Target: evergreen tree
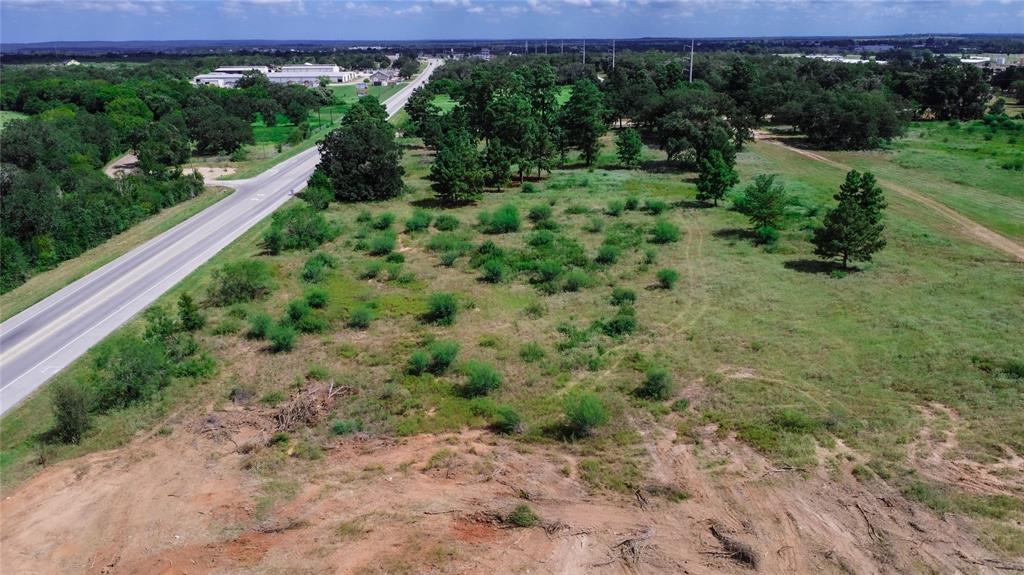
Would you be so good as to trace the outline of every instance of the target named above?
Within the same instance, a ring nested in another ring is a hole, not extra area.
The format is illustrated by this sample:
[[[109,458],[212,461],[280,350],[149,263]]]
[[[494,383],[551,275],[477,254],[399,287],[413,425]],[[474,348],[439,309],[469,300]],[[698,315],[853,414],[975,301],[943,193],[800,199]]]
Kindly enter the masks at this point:
[[[840,187],[840,191],[834,197],[839,204],[825,215],[823,226],[815,230],[812,239],[815,249],[815,254],[826,259],[841,258],[843,268],[847,268],[850,261],[870,261],[874,253],[883,249],[886,243],[882,235],[884,228],[882,221],[883,212],[887,205],[881,189],[871,173],[861,174],[854,170],[847,174],[845,182]]]
[[[485,183],[495,187],[500,191],[505,184],[510,180],[512,173],[511,162],[509,158],[509,152],[499,139],[492,139],[487,144],[482,159],[482,166],[485,176]]]
[[[402,150],[395,141],[394,127],[386,121],[386,113],[376,101],[368,102],[370,96],[360,100],[344,118],[341,127],[331,132],[319,145],[321,160],[318,169],[323,170],[330,179],[336,199],[340,201],[360,201],[389,199],[400,195],[403,189],[402,176],[405,170],[400,164]]]
[[[467,130],[458,129],[447,132],[444,137],[431,168],[429,178],[433,181],[432,188],[440,202],[451,204],[477,199],[482,193],[484,177],[484,172],[481,168],[475,140]]]
[[[707,159],[701,162],[697,182],[697,199],[704,202],[711,200],[716,206],[719,199],[723,198],[727,190],[739,182],[739,178],[733,167],[723,156],[719,150],[715,149],[709,152]]]
[[[618,133],[616,140],[617,155],[621,165],[628,168],[637,168],[640,164],[642,148],[642,144],[639,132],[632,128],[626,128]]]
[[[196,331],[200,329],[205,325],[206,319],[192,297],[184,292],[179,298],[177,303],[179,315],[179,322],[182,328],[187,331]]]
[[[786,202],[785,189],[781,183],[776,183],[774,175],[761,174],[745,189],[743,198],[737,202],[737,207],[740,212],[747,215],[754,229],[768,228],[766,227],[776,228],[783,214]]]
[[[578,149],[582,155],[586,164],[591,165],[596,158],[600,147],[599,139],[607,132],[607,126],[604,120],[605,108],[602,94],[589,79],[581,79],[574,85],[572,94],[562,111],[562,123],[565,130],[568,144]]]

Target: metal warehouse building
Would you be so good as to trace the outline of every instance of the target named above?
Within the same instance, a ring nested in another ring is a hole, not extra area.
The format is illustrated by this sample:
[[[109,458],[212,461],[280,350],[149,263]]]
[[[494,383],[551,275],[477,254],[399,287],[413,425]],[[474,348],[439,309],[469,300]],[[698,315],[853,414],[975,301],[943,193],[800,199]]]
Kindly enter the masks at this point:
[[[267,76],[270,82],[284,84],[299,84],[307,86],[317,86],[322,78],[326,77],[331,83],[347,82],[355,78],[355,72],[344,70],[335,65],[307,64],[301,65],[288,65],[275,70],[265,66],[238,66],[220,67],[210,73],[197,75],[192,82],[197,85],[212,85],[225,88],[234,87],[244,74],[251,71],[255,71]]]

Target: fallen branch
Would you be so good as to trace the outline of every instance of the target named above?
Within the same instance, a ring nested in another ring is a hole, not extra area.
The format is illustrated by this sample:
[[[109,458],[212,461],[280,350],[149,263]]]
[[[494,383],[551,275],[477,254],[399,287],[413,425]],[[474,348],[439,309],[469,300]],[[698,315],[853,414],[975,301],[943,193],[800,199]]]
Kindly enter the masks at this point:
[[[710,530],[713,536],[721,543],[729,558],[757,569],[760,563],[760,556],[750,545],[734,538],[725,531],[724,528],[717,524],[712,524]]]

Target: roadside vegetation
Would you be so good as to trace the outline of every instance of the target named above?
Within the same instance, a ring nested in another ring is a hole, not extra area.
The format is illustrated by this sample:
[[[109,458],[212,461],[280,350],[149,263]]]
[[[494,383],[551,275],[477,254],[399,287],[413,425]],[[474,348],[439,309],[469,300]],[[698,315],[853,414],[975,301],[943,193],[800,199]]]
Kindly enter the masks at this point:
[[[646,484],[651,431],[691,444],[735,436],[789,471],[834,473],[853,457],[858,482],[884,481],[937,512],[971,516],[992,546],[1012,553],[1024,509],[1017,498],[971,492],[922,474],[907,454],[929,424],[934,404],[948,408],[959,420],[953,457],[984,465],[1023,451],[1024,371],[1020,264],[959,236],[914,200],[888,189],[872,174],[895,169],[906,150],[834,152],[858,171],[839,169],[773,143],[749,140],[751,105],[708,87],[686,87],[671,62],[653,66],[632,83],[649,86],[658,112],[617,112],[614,88],[604,93],[590,78],[576,78],[563,105],[561,71],[535,62],[514,73],[461,74],[463,63],[448,70],[410,103],[408,137],[397,139],[372,98],[361,101],[321,145],[323,159],[302,197],[237,241],[138,319],[2,421],[0,471],[22,478],[46,462],[125,442],[170,412],[252,401],[276,408],[315,384],[346,387],[328,417],[303,429],[303,441],[317,446],[357,432],[401,436],[485,427],[528,444],[556,445],[575,458],[573,472],[593,490],[633,495]],[[160,374],[137,389],[116,376],[127,355]],[[918,150],[941,144],[942,133],[932,123],[909,125]],[[508,513],[507,524],[526,528],[541,520],[528,506]],[[1014,156],[1014,143],[992,137],[993,154]],[[701,464],[712,471],[727,464],[695,449]],[[990,191],[1019,209],[1020,199],[1008,188]],[[983,168],[997,182],[1014,171],[987,164]],[[744,78],[740,59],[715,71]],[[636,116],[649,122],[616,129],[617,119]],[[803,70],[805,82],[827,68],[808,62]],[[258,449],[278,453],[288,434]],[[440,93],[459,103],[446,112],[438,103]],[[720,108],[705,116],[696,110],[711,102]],[[874,95],[874,105],[891,106],[888,96]],[[275,470],[252,472],[271,481]],[[943,114],[972,116],[959,107]],[[681,139],[664,138],[671,126]]]

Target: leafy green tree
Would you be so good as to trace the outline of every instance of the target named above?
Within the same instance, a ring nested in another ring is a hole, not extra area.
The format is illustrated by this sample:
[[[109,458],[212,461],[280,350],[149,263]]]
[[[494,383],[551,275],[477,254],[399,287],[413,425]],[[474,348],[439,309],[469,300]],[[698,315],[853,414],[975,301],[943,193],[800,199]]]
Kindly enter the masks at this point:
[[[430,178],[433,182],[432,187],[438,199],[447,204],[451,204],[477,199],[483,192],[484,172],[480,165],[480,160],[475,141],[468,131],[462,129],[448,132],[444,137],[430,170]]]
[[[137,146],[137,152],[139,168],[146,174],[164,176],[170,171],[176,172],[188,159],[191,151],[187,135],[169,122],[160,121],[148,125],[144,130],[145,135]]]
[[[697,199],[704,202],[711,201],[717,206],[718,200],[722,198],[730,188],[738,183],[739,177],[731,164],[727,162],[719,150],[712,150],[708,158],[701,163],[697,181]]]
[[[776,183],[774,175],[761,174],[756,177],[754,182],[747,186],[742,197],[737,203],[738,210],[747,216],[755,229],[768,227],[777,228],[779,221],[783,215],[787,199],[784,186],[780,183]]]
[[[582,79],[574,85],[572,94],[562,111],[562,124],[566,132],[567,140],[570,146],[577,148],[582,153],[586,165],[591,165],[596,158],[600,145],[599,139],[608,130],[604,118],[606,113],[602,94],[590,80]]]
[[[147,341],[128,336],[112,341],[96,355],[95,403],[100,411],[124,407],[136,402],[149,399],[169,384],[171,376],[171,367],[162,344],[154,341]]]
[[[396,197],[403,191],[402,175],[405,169],[400,165],[402,150],[395,141],[394,129],[386,120],[386,111],[381,118],[380,105],[367,101],[368,97],[360,100],[344,118],[341,127],[331,132],[319,145],[321,160],[318,168],[329,177],[336,199],[344,202],[381,200]]]
[[[619,132],[616,138],[617,155],[621,165],[628,168],[636,168],[640,165],[642,149],[642,142],[639,132],[632,128],[626,128]]]
[[[835,197],[839,204],[825,215],[823,226],[814,230],[812,238],[816,255],[828,259],[841,258],[843,268],[847,268],[850,261],[871,261],[873,254],[885,248],[886,242],[883,236],[884,226],[882,220],[883,212],[887,205],[882,191],[871,173],[860,174],[856,171],[850,171]]]
[[[509,151],[502,143],[500,139],[495,138],[488,141],[482,157],[482,167],[485,177],[485,184],[493,186],[500,191],[505,184],[511,179],[512,173],[512,168]]]
[[[86,391],[81,385],[66,380],[62,380],[54,383],[51,392],[51,401],[54,418],[52,433],[55,439],[64,443],[78,443],[88,429],[90,422],[88,407],[88,395]]]

